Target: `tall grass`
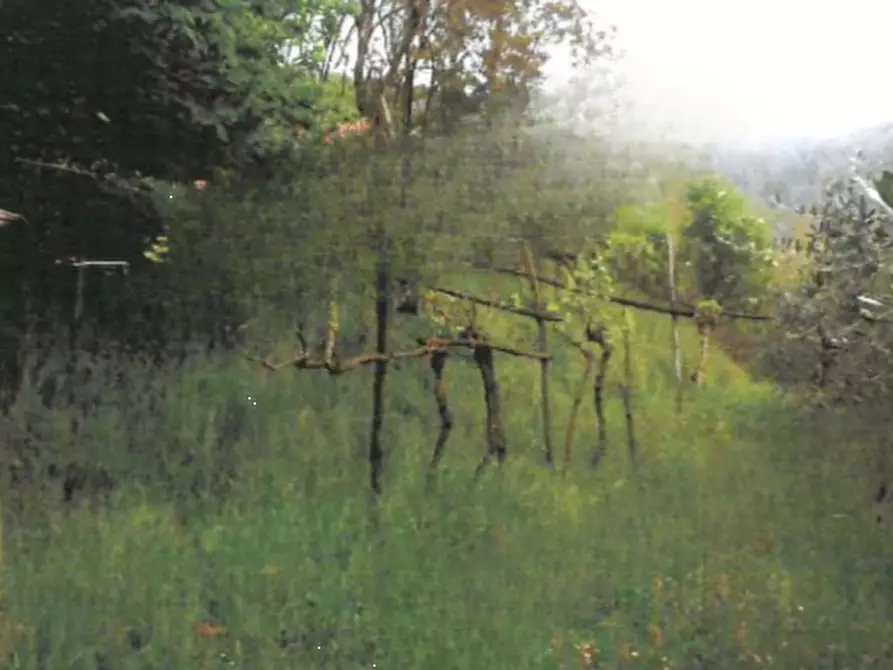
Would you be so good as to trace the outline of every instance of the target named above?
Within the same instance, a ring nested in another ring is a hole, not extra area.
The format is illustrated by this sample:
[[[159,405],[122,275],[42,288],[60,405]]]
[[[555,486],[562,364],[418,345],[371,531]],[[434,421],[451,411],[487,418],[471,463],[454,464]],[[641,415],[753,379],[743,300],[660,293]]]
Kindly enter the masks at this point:
[[[370,399],[369,375],[363,371],[335,379],[287,370],[265,377],[259,367],[236,357],[196,355],[181,366],[160,369],[123,357],[81,362],[63,375],[70,385],[47,406],[39,397],[41,377],[25,388],[4,422],[6,446],[43,457],[36,472],[54,462],[104,468],[117,485],[108,505],[85,488],[63,504],[60,479],[35,477],[33,486],[4,485],[4,560],[0,598],[0,666],[31,669],[312,668],[462,669],[619,668],[890,668],[893,592],[889,541],[873,522],[866,486],[868,439],[837,449],[841,434],[813,426],[770,385],[756,383],[717,351],[705,392],[688,396],[683,417],[675,416],[668,322],[643,316],[636,330],[638,423],[645,465],[635,474],[626,463],[621,407],[613,390],[608,411],[611,446],[606,464],[595,474],[586,468],[595,430],[590,404],[581,423],[574,466],[566,479],[542,467],[536,365],[500,357],[496,364],[505,399],[510,461],[475,481],[471,474],[484,448],[482,389],[473,366],[453,359],[446,372],[456,423],[439,478],[429,487],[424,473],[438,423],[426,371],[420,363],[407,363],[388,383],[386,492],[371,515],[364,459]],[[573,351],[558,349],[553,386],[556,423],[561,428],[582,368]],[[522,340],[526,332],[508,319],[493,326],[496,338]],[[695,352],[695,333],[685,331],[687,352]]]

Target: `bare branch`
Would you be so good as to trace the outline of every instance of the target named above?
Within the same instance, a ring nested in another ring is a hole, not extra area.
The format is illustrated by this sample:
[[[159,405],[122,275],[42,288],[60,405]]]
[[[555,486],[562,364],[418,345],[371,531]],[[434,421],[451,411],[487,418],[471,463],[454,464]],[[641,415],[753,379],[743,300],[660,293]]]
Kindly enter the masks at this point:
[[[549,400],[549,362],[546,358],[541,363],[541,404],[545,457],[546,465],[553,467],[553,457],[551,435],[551,412]],[[541,294],[534,259],[528,243],[524,242],[521,252],[521,260],[529,276],[529,281],[535,307],[537,311],[542,311],[545,303],[541,298]],[[538,350],[545,353],[548,349],[548,330],[545,321],[541,318],[537,318],[538,336]]]
[[[17,163],[42,169],[66,172],[99,180],[99,176],[92,172],[76,166],[72,166],[58,163],[47,163],[43,161],[21,158],[15,158]]]
[[[5,210],[0,209],[0,229],[14,223],[27,223],[25,217],[19,214]]]
[[[259,364],[273,373],[288,367],[303,370],[323,370],[332,375],[339,375],[354,369],[379,362],[385,362],[400,359],[422,358],[432,353],[445,351],[451,348],[466,348],[474,350],[485,348],[512,356],[537,360],[551,360],[551,355],[547,353],[525,351],[510,346],[493,344],[483,340],[463,338],[455,339],[446,339],[432,338],[423,345],[417,348],[383,354],[375,353],[362,354],[342,361],[336,358],[330,361],[312,357],[309,352],[303,351],[284,361],[273,362],[269,359],[245,353],[246,359]]]

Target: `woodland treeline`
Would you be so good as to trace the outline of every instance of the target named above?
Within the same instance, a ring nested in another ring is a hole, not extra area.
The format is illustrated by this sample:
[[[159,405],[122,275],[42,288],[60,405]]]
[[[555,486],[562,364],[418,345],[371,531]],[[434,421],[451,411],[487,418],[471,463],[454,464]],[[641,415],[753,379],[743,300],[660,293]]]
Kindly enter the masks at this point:
[[[614,30],[575,2],[342,2],[338,0],[200,3],[183,0],[71,3],[13,0],[0,9],[10,36],[0,50],[6,94],[0,113],[7,150],[0,159],[3,384],[8,408],[24,380],[23,356],[117,352],[162,364],[200,350],[223,350],[269,368],[342,374],[359,367],[373,367],[368,454],[372,490],[380,491],[387,375],[400,359],[424,358],[431,369],[441,428],[431,455],[435,469],[449,438],[452,410],[442,383],[450,351],[467,348],[480,372],[487,411],[485,465],[507,457],[495,358],[518,355],[541,367],[544,462],[558,463],[549,399],[550,354],[557,341],[581,351],[581,378],[574,416],[589,385],[600,427],[592,465],[604,458],[604,382],[608,367],[619,357],[630,460],[637,462],[629,309],[695,321],[702,343],[697,363],[683,371],[677,335],[666,351],[676,362],[680,412],[685,385],[702,386],[711,339],[720,324],[744,324],[725,329],[720,344],[748,343],[765,351],[757,370],[833,403],[872,405],[889,385],[885,310],[890,301],[889,177],[856,179],[831,189],[825,208],[801,215],[810,231],[784,251],[774,244],[772,214],[760,211],[725,180],[659,163],[640,169],[611,150],[610,138],[582,137],[560,125],[568,110],[543,104],[542,73],[551,46],[567,46],[583,68],[610,62]],[[530,347],[497,341],[486,330],[495,312],[518,314],[531,324]],[[521,281],[516,292],[467,293],[450,286],[450,278],[471,273]],[[41,391],[47,404],[75,394],[76,375],[56,384],[49,375]],[[565,464],[575,439],[573,418],[564,434]],[[270,350],[298,352],[278,359]]]

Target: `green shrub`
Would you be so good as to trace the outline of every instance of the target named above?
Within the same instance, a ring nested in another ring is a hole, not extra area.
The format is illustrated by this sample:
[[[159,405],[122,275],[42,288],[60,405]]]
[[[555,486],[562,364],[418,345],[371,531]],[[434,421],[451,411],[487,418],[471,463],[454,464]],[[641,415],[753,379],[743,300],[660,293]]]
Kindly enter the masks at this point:
[[[626,205],[616,210],[613,217],[615,228],[608,236],[607,260],[612,273],[623,284],[636,287],[647,295],[656,298],[665,299],[669,297],[667,282],[668,263],[666,238],[668,231],[665,208],[658,205]]]

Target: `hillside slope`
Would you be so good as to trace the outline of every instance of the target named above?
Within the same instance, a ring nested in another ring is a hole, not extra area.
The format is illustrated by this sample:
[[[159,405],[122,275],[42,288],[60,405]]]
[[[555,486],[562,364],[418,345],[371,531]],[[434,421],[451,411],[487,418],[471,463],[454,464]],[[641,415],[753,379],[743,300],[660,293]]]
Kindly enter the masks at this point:
[[[138,423],[108,398],[96,438],[114,442],[139,433],[162,454],[179,440],[192,441],[201,472],[218,467],[206,429],[232,396],[252,395],[248,428],[233,449],[241,474],[224,507],[197,507],[180,523],[183,502],[151,490],[127,489],[118,495],[113,512],[48,510],[43,520],[24,527],[7,518],[0,640],[23,668],[60,667],[89,649],[109,667],[172,668],[423,668],[696,667],[885,667],[891,630],[889,548],[872,523],[859,467],[868,448],[854,443],[844,456],[828,447],[838,436],[809,426],[774,387],[753,382],[745,371],[716,350],[704,390],[688,389],[683,415],[675,415],[668,317],[638,313],[634,318],[635,423],[643,465],[635,472],[627,461],[624,411],[618,393],[624,352],[618,347],[608,381],[608,459],[597,473],[587,467],[596,436],[590,391],[583,404],[572,467],[566,478],[543,468],[537,362],[498,355],[497,364],[510,455],[507,464],[475,481],[472,474],[484,450],[484,402],[478,371],[456,354],[445,372],[455,421],[440,476],[432,489],[424,477],[438,425],[429,372],[422,361],[403,361],[387,382],[385,494],[370,525],[365,458],[371,398],[369,370],[329,379],[321,373],[284,369],[271,375],[247,360],[195,360],[190,368],[169,379],[163,424]],[[552,390],[556,445],[562,445],[566,421],[583,368],[579,353],[556,343]],[[532,348],[535,330],[523,318],[480,313],[495,342]],[[449,286],[488,293],[491,286],[473,277],[456,277]],[[684,323],[683,338],[687,361],[697,352],[697,334]]]

